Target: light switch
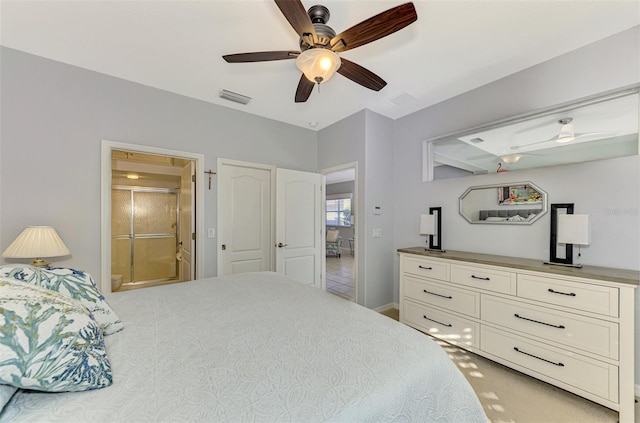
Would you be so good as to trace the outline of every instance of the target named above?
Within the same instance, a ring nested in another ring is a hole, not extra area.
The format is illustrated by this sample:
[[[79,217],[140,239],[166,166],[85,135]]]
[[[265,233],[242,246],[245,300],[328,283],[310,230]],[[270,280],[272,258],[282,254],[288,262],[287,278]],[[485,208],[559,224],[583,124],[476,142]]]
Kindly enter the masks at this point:
[[[380,228],[374,228],[372,231],[372,237],[375,238],[380,238],[382,235],[382,229]]]
[[[208,228],[208,238],[215,238],[215,228]]]

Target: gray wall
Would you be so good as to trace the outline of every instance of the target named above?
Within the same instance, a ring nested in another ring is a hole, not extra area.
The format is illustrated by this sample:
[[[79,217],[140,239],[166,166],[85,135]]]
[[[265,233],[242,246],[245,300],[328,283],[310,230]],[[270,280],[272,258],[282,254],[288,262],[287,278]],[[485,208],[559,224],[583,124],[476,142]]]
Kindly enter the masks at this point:
[[[389,258],[395,257],[393,239],[394,226],[393,177],[393,121],[376,113],[366,110],[366,119],[365,161],[366,165],[365,178],[365,188],[367,196],[363,211],[365,230],[365,236],[363,240],[367,247],[367,251],[365,267],[367,291],[366,298],[366,305],[371,308],[375,308],[387,305],[392,302],[394,291],[394,271],[393,266],[389,266]],[[373,238],[373,229],[380,229],[382,236],[378,238]],[[374,207],[380,207],[380,215],[373,214]]]
[[[365,131],[366,111],[363,110],[328,127],[318,132],[318,169],[322,170],[352,162],[358,162],[358,173],[357,177],[358,187],[356,233],[357,237],[357,265],[358,269],[357,278],[357,296],[356,300],[358,304],[365,305],[366,280],[365,267],[365,260],[367,245],[361,241],[365,236],[363,220],[364,216],[363,212],[367,194],[365,190],[365,171],[366,167],[365,158]]]
[[[576,212],[590,214],[592,218],[592,244],[582,250],[582,263],[586,264],[640,270],[640,227],[639,222],[640,156],[578,164],[427,182],[421,182],[422,161],[422,142],[435,137],[511,116],[630,85],[640,83],[640,27],[630,30],[567,54],[397,120],[394,127],[394,201],[396,205],[394,224],[395,248],[424,245],[424,237],[419,235],[419,215],[433,206],[443,207],[443,247],[448,249],[514,256],[546,260],[549,255],[549,213],[530,226],[471,225],[458,215],[458,198],[469,186],[507,182],[532,181],[549,194],[549,203],[575,203]],[[394,284],[395,301],[398,301],[397,256],[394,261],[396,278]],[[636,352],[640,351],[640,324],[636,324]],[[636,385],[640,384],[640,357],[636,361]],[[636,290],[636,307],[640,312],[640,290]]]
[[[4,250],[27,225],[54,225],[73,255],[69,258],[54,261],[60,265],[81,267],[100,279],[100,140],[110,140],[203,154],[205,158],[205,169],[216,169],[217,157],[271,164],[285,168],[308,171],[317,171],[317,136],[315,132],[174,94],[2,47],[0,51],[0,73],[2,125],[0,131],[0,249]],[[205,189],[204,208],[204,226],[199,231],[203,237],[208,227],[216,227],[216,182],[214,178],[211,190]],[[215,239],[205,239],[204,276],[215,276],[217,268]]]

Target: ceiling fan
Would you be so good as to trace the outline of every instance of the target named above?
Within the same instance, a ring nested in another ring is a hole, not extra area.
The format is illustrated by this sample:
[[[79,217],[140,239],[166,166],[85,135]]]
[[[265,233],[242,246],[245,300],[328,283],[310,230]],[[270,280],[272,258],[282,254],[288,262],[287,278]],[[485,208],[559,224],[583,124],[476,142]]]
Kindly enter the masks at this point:
[[[527,147],[539,144],[548,143],[554,141],[559,144],[568,143],[582,137],[591,136],[606,136],[616,134],[613,132],[598,132],[576,133],[574,129],[574,125],[572,123],[573,119],[571,116],[557,120],[561,127],[559,134],[545,140],[527,144],[525,145],[516,145],[510,146],[511,150],[517,150],[521,148]]]
[[[363,21],[337,35],[333,29],[326,25],[329,19],[329,11],[325,6],[315,5],[306,11],[300,0],[274,0],[282,13],[300,37],[299,41],[300,51],[268,51],[233,54],[221,56],[229,63],[240,63],[296,59],[296,65],[303,73],[298,84],[295,96],[295,102],[306,102],[315,85],[326,82],[336,72],[365,87],[377,91],[381,90],[387,83],[374,73],[355,63],[341,57],[337,54],[369,43],[391,34],[418,20],[413,3],[406,3],[390,9]]]

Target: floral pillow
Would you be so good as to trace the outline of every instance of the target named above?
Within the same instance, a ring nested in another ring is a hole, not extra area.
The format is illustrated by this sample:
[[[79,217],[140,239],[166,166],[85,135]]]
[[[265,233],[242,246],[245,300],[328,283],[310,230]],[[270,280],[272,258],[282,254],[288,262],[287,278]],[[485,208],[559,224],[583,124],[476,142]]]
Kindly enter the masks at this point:
[[[67,268],[41,268],[30,266],[0,265],[0,277],[9,277],[58,292],[81,302],[93,315],[102,328],[104,335],[110,335],[123,329],[123,324],[116,314],[110,307],[96,285],[92,277],[87,273],[78,270]]]
[[[53,392],[92,390],[112,385],[111,365],[106,353],[102,330],[89,311],[79,302],[57,292],[9,278],[0,278],[0,384],[6,384],[21,388]]]

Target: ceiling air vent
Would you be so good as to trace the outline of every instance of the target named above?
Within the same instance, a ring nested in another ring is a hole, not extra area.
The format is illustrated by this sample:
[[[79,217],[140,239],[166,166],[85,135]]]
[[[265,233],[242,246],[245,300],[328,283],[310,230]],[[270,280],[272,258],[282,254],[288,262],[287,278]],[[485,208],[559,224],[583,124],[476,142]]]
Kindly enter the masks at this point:
[[[249,103],[251,99],[250,97],[240,94],[223,89],[219,92],[219,97],[225,99],[245,105]]]

